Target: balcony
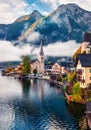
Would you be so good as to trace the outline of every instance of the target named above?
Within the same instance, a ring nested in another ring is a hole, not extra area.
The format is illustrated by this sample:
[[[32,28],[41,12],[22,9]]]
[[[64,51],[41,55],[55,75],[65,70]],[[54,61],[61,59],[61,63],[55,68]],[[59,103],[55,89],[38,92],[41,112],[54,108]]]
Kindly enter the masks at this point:
[[[82,75],[82,70],[78,70],[76,73],[79,75]]]
[[[82,79],[82,83],[85,83],[85,79]]]
[[[85,79],[83,79],[79,76],[78,75],[77,80],[78,82],[85,83]]]

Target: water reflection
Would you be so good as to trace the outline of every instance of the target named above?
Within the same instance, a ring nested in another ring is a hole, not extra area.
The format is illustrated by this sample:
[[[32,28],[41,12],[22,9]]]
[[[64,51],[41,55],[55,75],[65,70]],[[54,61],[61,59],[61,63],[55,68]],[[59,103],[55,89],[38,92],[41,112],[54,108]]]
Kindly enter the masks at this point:
[[[85,112],[85,105],[77,104],[73,103],[69,103],[71,104],[67,105],[69,111],[72,116],[74,116],[78,124],[80,130],[87,130],[88,129],[87,125],[87,121],[86,116],[84,112]]]
[[[31,82],[29,79],[24,79],[26,80],[21,80],[22,88],[22,93],[24,97],[28,97],[29,95]]]
[[[57,88],[54,86],[50,87],[49,83],[48,81],[40,80],[19,80],[8,78],[7,77],[7,81],[5,77],[5,80],[3,79],[4,80],[0,80],[0,84],[2,84],[0,87],[1,89],[0,94],[2,95],[0,99],[0,130],[79,130],[79,127],[81,130],[85,130],[86,129],[81,129],[80,125],[84,124],[84,119],[85,117],[83,113],[84,113],[84,109],[81,105],[80,107],[76,105],[72,104],[68,106],[66,104],[63,94],[62,90]],[[6,89],[6,93],[5,91],[2,91]],[[1,88],[3,88],[2,86],[4,86],[4,89]],[[3,81],[5,82],[3,83],[2,81]],[[4,96],[7,95],[7,97]]]

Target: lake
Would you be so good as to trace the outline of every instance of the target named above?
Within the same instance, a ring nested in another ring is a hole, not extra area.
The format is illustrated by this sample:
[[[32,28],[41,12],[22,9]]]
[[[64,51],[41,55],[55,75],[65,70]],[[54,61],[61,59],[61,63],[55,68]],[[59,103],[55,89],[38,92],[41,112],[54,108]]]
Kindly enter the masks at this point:
[[[15,79],[11,77],[5,77],[0,75],[0,130],[86,130],[87,128],[86,117],[84,113],[85,109],[84,105],[74,104],[67,105],[66,101],[65,100],[63,92],[61,88],[57,88],[56,86],[50,86],[50,84],[48,81],[42,80],[28,80],[30,79],[25,80],[21,80]]]

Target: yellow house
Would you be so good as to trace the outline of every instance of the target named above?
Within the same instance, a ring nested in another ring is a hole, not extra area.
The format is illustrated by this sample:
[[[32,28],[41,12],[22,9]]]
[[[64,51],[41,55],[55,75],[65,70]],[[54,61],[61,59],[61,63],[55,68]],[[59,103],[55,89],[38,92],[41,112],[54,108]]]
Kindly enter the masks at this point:
[[[91,54],[79,54],[77,57],[76,67],[77,75],[77,80],[80,84],[80,87],[84,88],[89,87],[91,87]]]

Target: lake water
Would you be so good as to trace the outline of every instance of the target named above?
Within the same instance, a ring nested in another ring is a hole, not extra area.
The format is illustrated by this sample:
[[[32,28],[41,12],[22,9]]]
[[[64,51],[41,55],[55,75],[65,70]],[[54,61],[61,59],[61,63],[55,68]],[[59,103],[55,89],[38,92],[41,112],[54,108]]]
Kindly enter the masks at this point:
[[[62,90],[54,86],[50,86],[49,82],[48,81],[40,80],[22,80],[15,79],[11,77],[5,77],[0,76],[0,130],[86,130],[87,128],[86,122],[86,118],[84,114],[84,107],[80,105],[74,104],[67,105],[65,100],[63,94]]]

